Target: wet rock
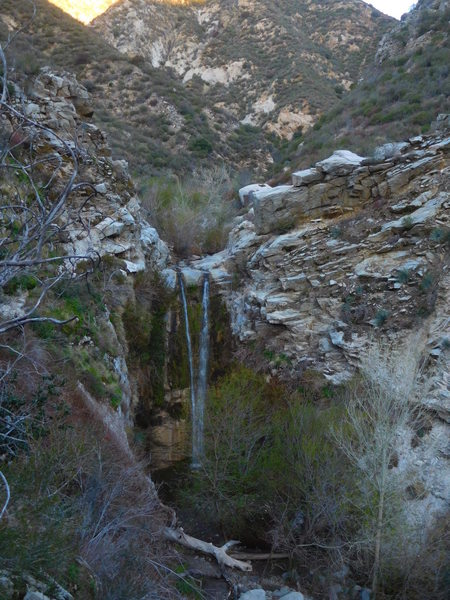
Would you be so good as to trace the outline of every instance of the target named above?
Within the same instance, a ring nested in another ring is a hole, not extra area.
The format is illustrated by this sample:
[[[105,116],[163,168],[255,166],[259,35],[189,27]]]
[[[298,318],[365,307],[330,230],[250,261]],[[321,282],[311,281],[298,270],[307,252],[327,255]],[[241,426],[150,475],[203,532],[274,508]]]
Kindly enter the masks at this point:
[[[256,590],[251,590],[246,592],[239,597],[239,600],[266,600],[266,592],[262,589],[254,589]]]

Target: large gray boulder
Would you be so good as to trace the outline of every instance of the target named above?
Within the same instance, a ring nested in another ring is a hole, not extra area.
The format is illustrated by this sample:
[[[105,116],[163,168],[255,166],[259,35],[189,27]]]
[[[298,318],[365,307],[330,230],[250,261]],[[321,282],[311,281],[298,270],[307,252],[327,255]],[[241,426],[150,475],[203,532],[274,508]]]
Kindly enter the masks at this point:
[[[319,170],[315,168],[310,168],[305,170],[299,171],[292,174],[292,184],[297,187],[315,182],[321,181],[323,178],[323,173]]]
[[[266,592],[262,589],[255,589],[246,592],[240,596],[239,600],[266,600]]]
[[[298,221],[302,213],[302,205],[307,202],[308,196],[308,192],[307,188],[301,188],[285,185],[268,190],[254,193],[253,206],[254,204],[254,220],[256,233],[261,234],[286,231],[293,228]]]
[[[348,150],[339,150],[334,152],[332,156],[317,163],[316,166],[329,175],[336,176],[342,176],[346,175],[352,171],[357,167],[360,166],[364,158]]]

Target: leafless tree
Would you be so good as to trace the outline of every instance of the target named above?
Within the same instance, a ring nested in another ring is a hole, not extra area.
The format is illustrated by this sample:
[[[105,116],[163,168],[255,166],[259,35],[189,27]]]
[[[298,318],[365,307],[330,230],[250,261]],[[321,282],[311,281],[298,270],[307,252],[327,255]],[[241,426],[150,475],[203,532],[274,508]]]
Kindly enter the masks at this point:
[[[0,246],[0,290],[4,307],[0,320],[0,335],[4,336],[9,330],[23,332],[26,324],[38,322],[49,322],[60,326],[74,319],[60,320],[50,315],[44,316],[38,312],[50,290],[59,284],[62,280],[81,276],[78,269],[81,260],[86,266],[83,270],[83,276],[94,270],[98,259],[95,253],[84,255],[67,254],[63,244],[67,230],[76,223],[78,227],[88,227],[80,215],[95,193],[91,184],[79,180],[79,162],[82,152],[76,142],[65,140],[48,127],[27,116],[23,99],[11,97],[7,59],[5,51],[24,26],[12,34],[4,45],[0,45],[0,126],[3,130],[3,140],[0,144]],[[7,427],[2,433],[2,440],[22,439],[24,415],[6,415],[3,397],[6,392],[8,379],[21,361],[28,360],[24,346],[20,348],[20,336],[13,342],[4,342],[0,348],[10,356],[0,364],[0,374],[2,418],[7,419]],[[32,282],[33,294],[27,294],[23,306],[18,306],[17,298],[13,295],[7,305],[4,294],[10,286],[20,288],[26,278]],[[88,192],[81,206],[76,209],[68,206],[69,197],[82,189]],[[4,515],[10,498],[9,487],[4,475],[0,473],[6,492],[5,504],[0,513],[0,518]],[[44,153],[38,147],[44,139],[51,142],[52,151]],[[34,2],[33,7],[32,19],[35,13]]]
[[[366,515],[372,505],[375,509],[372,521],[368,523],[368,529],[362,537],[373,553],[372,574],[372,590],[375,598],[378,590],[383,543],[387,530],[394,525],[393,509],[400,490],[391,466],[395,463],[398,442],[401,436],[420,416],[419,400],[421,387],[420,383],[420,362],[418,352],[418,344],[411,342],[408,346],[395,348],[381,343],[373,344],[362,360],[359,379],[354,387],[350,387],[347,402],[347,419],[336,438],[341,449],[355,467],[364,497],[367,502]]]

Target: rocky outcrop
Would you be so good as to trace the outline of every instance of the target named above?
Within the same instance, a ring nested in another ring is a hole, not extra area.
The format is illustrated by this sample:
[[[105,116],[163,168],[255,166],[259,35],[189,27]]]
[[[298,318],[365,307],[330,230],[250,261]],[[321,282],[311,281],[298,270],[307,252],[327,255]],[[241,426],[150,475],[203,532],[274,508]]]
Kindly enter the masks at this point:
[[[73,596],[50,577],[46,577],[47,581],[38,580],[30,574],[25,572],[19,575],[15,573],[5,570],[0,570],[0,597],[3,600],[13,600],[16,598],[22,598],[25,600],[73,600]]]
[[[431,474],[431,464],[439,464],[445,472],[448,455],[445,449],[446,423],[450,422],[449,364],[450,328],[450,268],[448,250],[450,235],[449,153],[450,143],[448,132],[439,132],[377,149],[374,156],[365,158],[342,151],[308,170],[293,174],[293,184],[252,192],[249,211],[235,221],[227,249],[220,254],[191,264],[194,269],[210,268],[228,304],[235,333],[242,342],[252,341],[271,353],[271,373],[292,378],[307,369],[317,370],[335,385],[351,378],[361,357],[376,336],[396,343],[419,343],[430,374],[434,375],[433,386],[422,402],[438,419],[426,443],[408,451],[409,464],[421,465],[420,472],[429,493],[422,510],[442,509],[450,495],[450,482],[443,476],[439,482]]]
[[[108,143],[102,131],[89,120],[93,113],[89,94],[72,74],[44,68],[40,71],[27,95],[17,85],[10,105],[17,113],[4,111],[0,125],[3,140],[7,142],[12,139],[19,149],[31,148],[40,172],[36,172],[36,181],[43,186],[51,184],[52,196],[60,194],[71,177],[75,176],[74,185],[53,226],[59,231],[55,240],[61,254],[76,258],[70,260],[73,276],[88,258],[95,265],[102,264],[102,271],[111,270],[109,282],[114,281],[114,296],[108,307],[96,316],[96,325],[101,333],[101,342],[109,351],[95,359],[105,366],[104,377],[110,381],[107,393],[112,393],[114,385],[121,400],[117,408],[122,419],[121,427],[132,422],[139,399],[137,382],[129,371],[128,346],[121,317],[127,303],[135,302],[132,275],[146,271],[149,276],[166,268],[170,259],[168,247],[145,219],[125,160],[113,160]],[[19,315],[29,303],[27,293],[19,289],[16,295],[2,297],[0,312],[3,320]],[[100,352],[90,336],[82,336],[75,344],[91,356]],[[1,196],[7,197],[14,192],[14,181],[3,177],[0,187]],[[22,111],[28,121],[17,117]],[[111,412],[111,406],[106,406],[105,410]],[[115,320],[109,317],[115,312]]]
[[[142,218],[140,204],[130,178],[126,161],[112,159],[110,150],[104,135],[93,123],[85,121],[94,114],[87,89],[78,83],[74,75],[64,72],[56,73],[45,67],[35,80],[30,98],[25,107],[25,114],[36,123],[44,125],[57,133],[59,137],[46,133],[35,141],[37,153],[56,152],[69,169],[69,161],[65,155],[64,140],[74,149],[78,157],[79,177],[87,186],[81,187],[80,192],[72,195],[65,216],[66,222],[70,222],[73,211],[81,211],[79,221],[89,226],[72,226],[67,229],[68,239],[65,240],[68,253],[79,255],[94,253],[100,256],[114,256],[124,261],[125,271],[132,273],[145,270],[147,260],[160,270],[166,266],[169,255],[168,248],[160,239],[156,231]],[[86,202],[89,194],[95,194],[95,202]]]

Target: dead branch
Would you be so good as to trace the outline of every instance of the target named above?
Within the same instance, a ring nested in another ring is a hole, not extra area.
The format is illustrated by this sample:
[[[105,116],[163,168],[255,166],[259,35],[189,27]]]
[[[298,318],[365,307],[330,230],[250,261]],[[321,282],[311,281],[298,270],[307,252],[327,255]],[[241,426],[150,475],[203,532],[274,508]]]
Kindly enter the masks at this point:
[[[0,469],[0,478],[2,481],[5,487],[6,491],[6,499],[0,513],[0,520],[2,519],[10,500],[10,490],[8,482],[2,471]]]
[[[253,561],[258,560],[262,561],[279,560],[283,560],[291,558],[291,554],[287,553],[250,553],[238,552],[236,553],[232,553],[231,556],[236,559],[247,561]]]
[[[239,544],[237,541],[229,541],[221,547],[215,546],[211,543],[203,541],[188,535],[184,532],[182,528],[175,529],[166,527],[163,532],[165,539],[171,542],[180,544],[187,548],[201,552],[209,555],[214,556],[220,566],[238,569],[247,572],[251,571],[252,567],[250,563],[232,558],[227,552],[232,546]]]
[[[73,320],[58,320],[50,316],[42,317],[35,314],[50,289],[64,277],[74,278],[77,263],[89,259],[94,266],[94,253],[86,255],[66,255],[61,252],[55,257],[55,248],[62,231],[72,225],[75,218],[83,229],[87,228],[80,213],[96,192],[91,183],[76,182],[79,171],[78,157],[80,150],[65,140],[48,127],[26,116],[23,108],[19,110],[9,101],[7,91],[7,63],[4,50],[0,44],[0,61],[3,71],[0,81],[3,85],[0,101],[0,110],[8,116],[13,132],[0,157],[0,168],[16,174],[22,184],[14,184],[10,202],[2,202],[0,206],[0,247],[1,251],[0,266],[0,287],[6,286],[11,280],[22,275],[32,275],[42,292],[32,307],[25,310],[25,314],[0,322],[0,334],[36,321],[48,321],[60,326]],[[36,141],[41,133],[57,141],[63,153],[50,153],[43,157],[36,156]],[[72,212],[67,222],[67,202],[69,195],[84,187],[90,187],[93,191],[79,209]],[[71,167],[63,188],[54,198],[51,187],[62,166],[64,156],[68,158]],[[39,185],[34,178],[35,166],[49,164],[50,174],[44,182]],[[29,154],[28,159],[18,152],[18,147],[24,143],[23,131]],[[14,141],[14,132],[19,132],[18,141]],[[65,223],[59,223],[64,214]]]

